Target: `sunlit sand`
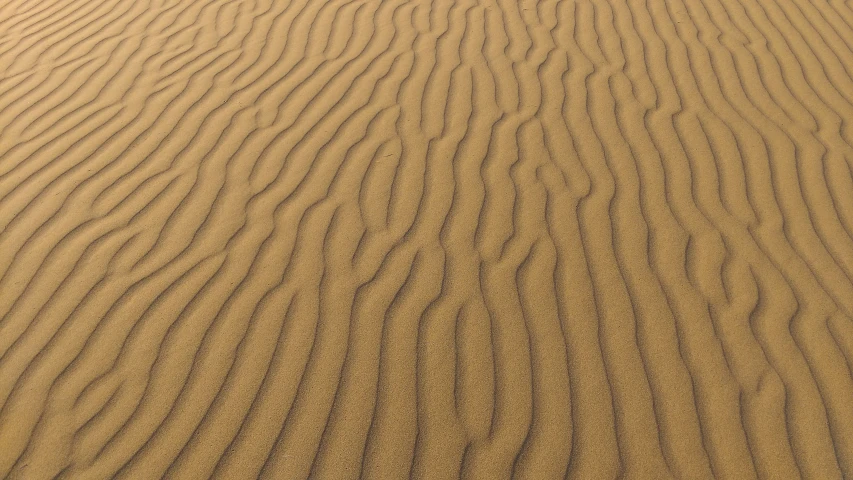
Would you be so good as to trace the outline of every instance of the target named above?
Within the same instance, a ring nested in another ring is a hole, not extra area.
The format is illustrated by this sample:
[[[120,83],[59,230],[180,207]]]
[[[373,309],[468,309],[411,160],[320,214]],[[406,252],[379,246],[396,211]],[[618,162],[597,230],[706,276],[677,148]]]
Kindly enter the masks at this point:
[[[282,478],[369,479],[853,478],[853,3],[836,0],[5,0],[0,3],[0,479]]]

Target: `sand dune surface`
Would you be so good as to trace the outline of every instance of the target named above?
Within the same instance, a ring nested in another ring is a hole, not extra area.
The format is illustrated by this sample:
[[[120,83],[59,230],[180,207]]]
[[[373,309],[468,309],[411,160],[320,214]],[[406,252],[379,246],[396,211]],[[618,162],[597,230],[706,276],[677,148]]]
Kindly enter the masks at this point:
[[[0,3],[0,479],[283,478],[349,479],[853,478],[853,4],[848,0],[5,0]]]

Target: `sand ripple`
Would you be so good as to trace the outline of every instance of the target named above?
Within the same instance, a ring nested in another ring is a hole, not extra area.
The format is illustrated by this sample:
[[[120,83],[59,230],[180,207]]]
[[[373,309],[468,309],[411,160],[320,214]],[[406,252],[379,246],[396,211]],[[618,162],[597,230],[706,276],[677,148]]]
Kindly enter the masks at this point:
[[[853,478],[853,5],[842,0],[7,0],[0,2],[0,477],[16,478],[468,478]]]

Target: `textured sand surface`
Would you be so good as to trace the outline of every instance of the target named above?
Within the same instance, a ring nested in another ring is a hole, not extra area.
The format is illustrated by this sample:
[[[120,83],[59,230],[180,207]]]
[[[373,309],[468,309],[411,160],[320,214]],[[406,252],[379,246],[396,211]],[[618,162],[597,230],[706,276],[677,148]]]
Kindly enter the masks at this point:
[[[286,478],[677,478],[853,478],[853,3],[843,0],[3,0],[0,4],[0,479]]]

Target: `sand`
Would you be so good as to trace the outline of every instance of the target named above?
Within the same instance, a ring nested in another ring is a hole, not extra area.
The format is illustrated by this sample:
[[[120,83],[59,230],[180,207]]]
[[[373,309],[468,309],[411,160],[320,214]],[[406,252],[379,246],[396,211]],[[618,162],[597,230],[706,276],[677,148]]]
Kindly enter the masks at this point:
[[[0,479],[301,478],[550,479],[853,478],[853,4],[844,0],[6,0],[0,3]]]

